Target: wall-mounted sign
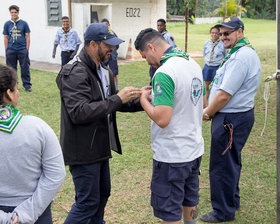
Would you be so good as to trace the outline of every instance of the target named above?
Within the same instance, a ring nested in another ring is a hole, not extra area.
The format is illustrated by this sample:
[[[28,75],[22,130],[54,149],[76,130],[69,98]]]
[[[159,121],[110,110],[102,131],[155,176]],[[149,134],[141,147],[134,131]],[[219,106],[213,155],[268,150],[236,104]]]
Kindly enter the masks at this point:
[[[126,17],[141,17],[140,14],[140,10],[141,12],[140,8],[126,8]]]

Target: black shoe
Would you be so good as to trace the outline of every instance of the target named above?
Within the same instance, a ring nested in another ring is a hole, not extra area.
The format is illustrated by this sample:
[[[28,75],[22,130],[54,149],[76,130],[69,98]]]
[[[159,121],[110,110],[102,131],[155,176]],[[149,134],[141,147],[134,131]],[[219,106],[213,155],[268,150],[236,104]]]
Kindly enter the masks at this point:
[[[224,221],[217,219],[214,215],[213,217],[212,212],[210,212],[206,214],[200,216],[200,219],[205,222],[212,223],[219,223],[224,222]]]
[[[30,92],[32,92],[32,90],[30,86],[29,88],[25,88],[25,91]]]

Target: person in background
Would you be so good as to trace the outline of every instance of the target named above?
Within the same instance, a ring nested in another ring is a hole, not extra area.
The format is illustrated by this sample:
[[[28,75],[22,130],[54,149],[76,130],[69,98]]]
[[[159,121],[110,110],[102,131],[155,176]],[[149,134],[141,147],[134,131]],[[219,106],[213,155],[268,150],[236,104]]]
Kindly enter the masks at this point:
[[[152,93],[150,97],[151,90],[142,88],[143,92],[140,97],[141,104],[143,108],[152,121],[151,130],[151,145],[154,153],[153,160],[153,174],[151,184],[151,204],[153,208],[155,216],[163,220],[164,223],[180,224],[183,213],[184,224],[196,224],[198,215],[199,189],[199,182],[198,178],[201,159],[204,152],[204,141],[202,135],[203,87],[202,71],[199,65],[184,52],[169,45],[158,31],[148,28],[139,33],[135,41],[135,47],[146,60],[148,64],[157,69],[152,80]],[[152,104],[149,102],[152,95]]]
[[[16,71],[7,66],[0,65],[0,140],[1,144],[0,151],[1,155],[0,160],[0,223],[7,224],[13,223],[28,224],[32,223],[41,224],[52,224],[51,203],[59,189],[66,175],[61,148],[54,132],[44,121],[39,118],[32,116],[23,116],[20,111],[16,108],[18,102],[19,96]]]
[[[225,56],[226,56],[226,50],[224,47],[223,43],[219,38],[218,33],[219,35],[219,26],[215,26],[210,28],[210,33],[211,39],[206,41],[204,44],[203,53],[204,58],[205,56],[205,64],[203,70],[202,69],[203,74],[203,78],[205,83],[206,93],[206,98],[208,99],[210,93],[209,88],[209,86],[213,79],[216,73],[216,72]]]
[[[119,47],[119,45],[115,46],[113,51],[112,52],[108,61],[107,61],[103,63],[107,66],[108,65],[113,74],[114,78],[114,81],[117,92],[118,90],[118,80],[117,76],[119,71],[118,68],[118,63],[117,61],[118,55],[117,51]],[[109,27],[110,27],[109,19],[108,21],[105,17],[101,22],[105,24]],[[116,37],[117,37],[116,33],[113,31],[112,31]]]
[[[163,19],[158,19],[157,22],[157,29],[160,34],[161,32],[161,34],[167,42],[171,47],[176,48],[176,46],[174,38],[171,33],[169,33],[166,29],[166,21]],[[151,80],[152,80],[152,78],[156,70],[156,68],[155,68],[151,66],[150,65],[150,69],[149,72]]]
[[[17,65],[18,60],[21,68],[21,77],[23,84],[24,89],[28,92],[32,92],[31,86],[30,67],[29,53],[30,43],[30,30],[27,22],[19,18],[19,7],[15,5],[11,5],[9,8],[11,19],[4,24],[3,34],[4,36],[4,45],[6,53],[6,64],[11,67],[17,71]]]
[[[63,15],[62,20],[62,27],[58,30],[55,38],[53,51],[52,58],[55,58],[57,46],[60,45],[61,51],[61,64],[62,66],[66,64],[71,60],[72,60],[77,53],[81,42],[79,37],[77,31],[71,28],[70,25],[69,21],[69,17]]]
[[[158,19],[157,22],[157,28],[158,32],[162,33],[161,34],[170,46],[175,47],[176,47],[175,41],[173,35],[166,30],[166,21],[163,19]]]
[[[231,49],[224,59],[214,78],[209,98],[209,105],[203,110],[203,120],[208,121],[212,119],[211,134],[211,146],[209,172],[210,182],[211,202],[213,210],[199,217],[204,222],[216,223],[235,220],[235,213],[240,207],[239,182],[242,164],[241,163],[241,152],[248,138],[254,123],[254,99],[260,83],[261,75],[261,65],[259,57],[247,38],[244,37],[244,24],[238,17],[228,17],[220,25],[220,36],[225,48]]]
[[[117,38],[108,26],[102,23],[92,23],[87,29],[84,35],[84,47],[76,58],[78,59],[72,64],[68,64],[64,66],[57,77],[57,85],[60,90],[61,100],[61,131],[60,140],[65,162],[69,167],[75,187],[75,201],[65,221],[65,224],[104,224],[104,212],[111,190],[109,160],[112,157],[111,150],[115,150],[118,154],[122,154],[118,133],[116,121],[116,111],[132,112],[143,110],[139,101],[139,97],[142,91],[138,88],[132,87],[126,87],[116,93],[112,72],[102,63],[109,59],[111,53],[117,45],[121,44],[123,40]]]

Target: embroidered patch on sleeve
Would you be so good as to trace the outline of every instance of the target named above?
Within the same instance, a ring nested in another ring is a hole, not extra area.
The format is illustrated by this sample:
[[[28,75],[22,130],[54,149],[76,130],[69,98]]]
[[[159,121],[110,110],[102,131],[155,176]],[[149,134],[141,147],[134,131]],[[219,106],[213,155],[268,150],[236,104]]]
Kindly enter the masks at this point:
[[[193,78],[191,86],[191,99],[194,105],[196,106],[202,94],[203,89],[203,85],[201,80],[197,78]]]

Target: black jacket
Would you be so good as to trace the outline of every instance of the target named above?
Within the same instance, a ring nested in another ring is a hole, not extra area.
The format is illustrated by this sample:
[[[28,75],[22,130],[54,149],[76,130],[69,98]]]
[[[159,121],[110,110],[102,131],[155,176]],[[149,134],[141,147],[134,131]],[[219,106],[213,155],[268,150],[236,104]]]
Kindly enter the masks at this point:
[[[78,60],[72,64],[66,64],[59,73],[56,80],[61,96],[61,124],[60,141],[62,148],[64,159],[66,165],[87,164],[92,163],[111,158],[111,149],[122,155],[122,152],[117,130],[116,119],[116,110],[133,112],[142,110],[139,99],[131,101],[123,105],[116,92],[112,74],[109,70],[105,71],[109,73],[109,97],[106,99],[103,92],[102,83],[97,72],[96,64],[86,52],[87,51],[83,48],[78,56]]]

